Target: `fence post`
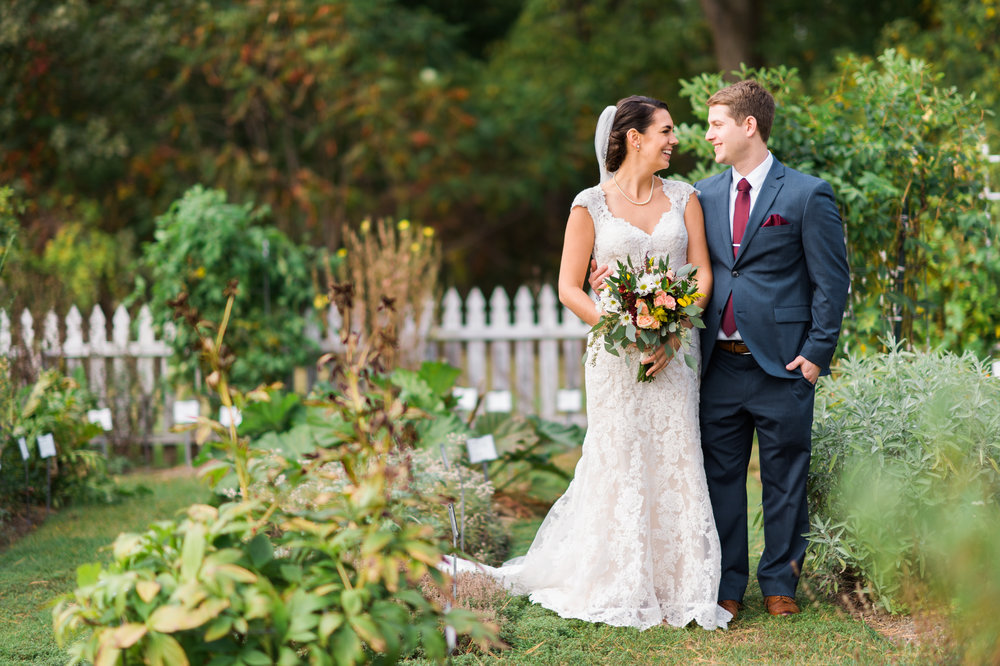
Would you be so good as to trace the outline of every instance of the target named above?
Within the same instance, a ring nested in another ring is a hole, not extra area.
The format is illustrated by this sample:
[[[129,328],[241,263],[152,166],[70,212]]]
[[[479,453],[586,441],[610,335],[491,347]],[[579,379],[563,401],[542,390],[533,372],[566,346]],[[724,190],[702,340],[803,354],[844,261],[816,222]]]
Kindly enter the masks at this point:
[[[534,300],[528,286],[522,285],[516,292],[514,302],[514,330],[517,334],[517,339],[514,344],[515,386],[517,394],[517,410],[522,413],[532,413],[536,409],[535,400],[535,344],[532,338],[535,331]]]
[[[473,288],[466,300],[466,331],[471,335],[466,347],[467,365],[467,373],[469,385],[480,391],[486,390],[486,344],[484,338],[487,332],[486,319],[486,303],[482,292],[477,288]]]
[[[98,305],[94,305],[89,321],[89,361],[90,365],[89,370],[90,389],[98,397],[98,401],[101,406],[110,406],[107,401],[105,355],[108,346],[105,315]]]
[[[4,309],[0,309],[0,355],[6,355],[10,353],[12,340],[11,335],[11,329],[9,317]]]
[[[558,331],[557,312],[558,304],[554,289],[549,285],[544,285],[539,294],[539,314],[538,318],[540,327],[539,358],[540,412],[543,418],[550,419],[556,416],[556,395],[559,385],[558,343],[554,337],[550,337]]]
[[[490,389],[496,391],[505,391],[509,394],[511,386],[511,344],[509,338],[511,326],[509,299],[504,289],[498,286],[492,292],[490,302],[490,322],[489,326],[491,370],[490,375]]]
[[[70,309],[66,316],[66,338],[62,348],[65,357],[67,361],[67,367],[70,372],[81,366],[82,359],[86,354],[86,346],[83,337],[82,327],[83,319],[81,313],[74,304]]]
[[[446,291],[443,299],[440,331],[445,334],[451,334],[458,333],[462,328],[462,302],[457,290],[453,287]],[[462,368],[462,343],[456,340],[446,339],[443,345],[443,354],[446,361],[454,367]]]

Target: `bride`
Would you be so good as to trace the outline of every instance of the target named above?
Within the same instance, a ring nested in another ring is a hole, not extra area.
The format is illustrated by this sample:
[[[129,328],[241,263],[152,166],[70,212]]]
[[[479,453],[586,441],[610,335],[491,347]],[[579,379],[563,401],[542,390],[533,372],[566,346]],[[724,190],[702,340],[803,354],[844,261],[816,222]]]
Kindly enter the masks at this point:
[[[565,617],[643,629],[663,623],[680,627],[694,621],[707,630],[726,626],[732,615],[717,605],[720,570],[720,549],[704,472],[698,420],[699,382],[696,374],[681,360],[669,360],[663,350],[641,360],[636,350],[617,357],[605,352],[603,344],[591,344],[586,363],[588,429],[573,481],[545,518],[527,554],[496,568],[477,565],[517,594],[529,594],[531,600]],[[669,256],[672,269],[690,262],[698,266],[699,293],[711,294],[711,274],[702,211],[690,185],[657,177],[655,173],[667,168],[677,140],[666,103],[633,95],[606,109],[599,119],[595,140],[602,182],[576,196],[567,224],[559,277],[559,300],[589,325],[596,324],[601,314],[582,287],[592,255],[597,264],[613,265],[630,257],[635,266],[648,257]],[[640,361],[652,361],[648,374],[657,377],[652,383],[636,382],[635,369]],[[698,356],[698,335],[692,335],[690,352]]]

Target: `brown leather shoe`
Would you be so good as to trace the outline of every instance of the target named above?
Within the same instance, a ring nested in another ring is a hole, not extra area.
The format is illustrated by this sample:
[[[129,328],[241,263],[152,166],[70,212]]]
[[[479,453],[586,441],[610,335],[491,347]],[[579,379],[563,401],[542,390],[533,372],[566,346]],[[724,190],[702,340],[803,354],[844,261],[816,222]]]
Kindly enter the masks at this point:
[[[791,615],[800,613],[799,607],[792,597],[781,595],[775,595],[773,596],[765,596],[764,601],[766,609],[770,615],[781,616]]]
[[[732,615],[732,620],[735,620],[743,607],[743,604],[735,600],[723,600],[718,602],[717,604]]]

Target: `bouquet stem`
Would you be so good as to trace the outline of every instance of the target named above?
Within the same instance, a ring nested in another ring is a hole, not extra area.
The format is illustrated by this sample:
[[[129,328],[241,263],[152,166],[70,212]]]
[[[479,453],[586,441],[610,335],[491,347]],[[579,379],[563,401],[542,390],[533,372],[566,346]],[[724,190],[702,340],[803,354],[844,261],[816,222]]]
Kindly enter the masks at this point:
[[[651,382],[655,379],[655,375],[653,376],[647,376],[646,373],[652,365],[652,361],[648,363],[640,363],[637,378],[637,382]]]

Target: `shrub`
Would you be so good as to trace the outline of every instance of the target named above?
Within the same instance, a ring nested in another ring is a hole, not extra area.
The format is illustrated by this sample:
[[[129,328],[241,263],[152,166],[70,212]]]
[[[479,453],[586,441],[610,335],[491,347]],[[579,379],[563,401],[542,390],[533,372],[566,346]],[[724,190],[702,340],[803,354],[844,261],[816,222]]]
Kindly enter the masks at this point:
[[[45,371],[34,384],[16,390],[8,378],[7,359],[0,358],[0,489],[0,504],[18,502],[23,495],[24,473],[18,438],[24,438],[31,454],[28,460],[28,481],[30,502],[45,503],[48,463],[37,455],[36,440],[39,434],[52,433],[57,453],[52,466],[52,505],[56,508],[75,501],[116,501],[122,492],[107,471],[107,461],[100,453],[90,448],[91,439],[101,433],[100,426],[87,422],[86,411],[95,406],[95,400],[78,379],[65,376],[55,370]]]
[[[1000,384],[972,354],[959,355],[943,352],[910,353],[891,341],[889,353],[865,358],[852,357],[840,363],[836,376],[824,381],[817,398],[810,480],[812,577],[828,593],[840,590],[846,580],[860,579],[865,591],[890,611],[901,611],[929,601],[953,612],[954,627],[965,640],[965,648],[992,662],[1000,653],[992,638],[1000,634],[996,614],[985,610],[1000,594],[1000,574],[996,536],[1000,515]]]
[[[156,220],[155,241],[143,247],[142,262],[149,274],[150,309],[158,326],[171,321],[171,300],[183,294],[207,321],[221,321],[226,306],[225,285],[235,278],[242,286],[235,299],[226,337],[233,359],[240,359],[230,370],[230,379],[238,386],[254,386],[260,383],[286,379],[294,366],[306,364],[313,347],[305,336],[304,311],[314,300],[307,254],[278,230],[263,223],[269,211],[226,202],[225,192],[194,186]],[[189,370],[198,350],[198,339],[190,327],[180,327],[171,344],[182,369]],[[146,290],[146,282],[140,279],[137,296]]]

